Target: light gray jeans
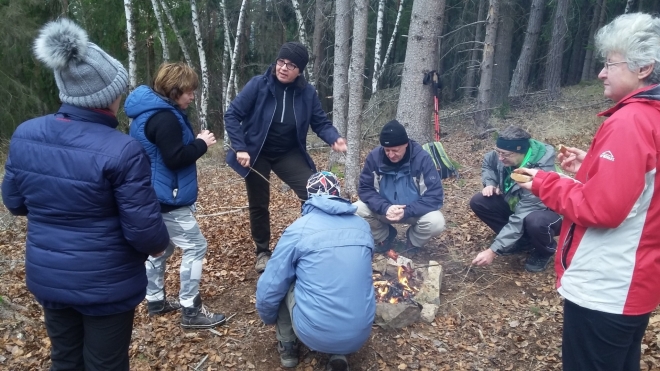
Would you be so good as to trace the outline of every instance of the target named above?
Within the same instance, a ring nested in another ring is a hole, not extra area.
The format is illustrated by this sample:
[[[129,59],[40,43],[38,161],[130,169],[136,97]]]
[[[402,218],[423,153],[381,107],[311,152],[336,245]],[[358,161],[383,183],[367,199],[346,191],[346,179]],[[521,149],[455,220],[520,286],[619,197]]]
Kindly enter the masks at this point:
[[[293,324],[292,317],[293,309],[296,304],[294,291],[295,281],[291,285],[284,299],[280,304],[278,314],[276,325],[276,337],[278,341],[285,342],[292,342],[298,339]]]
[[[402,220],[396,223],[391,222],[383,215],[378,214],[374,212],[364,203],[359,200],[353,204],[358,208],[356,214],[366,220],[370,226],[373,237],[376,243],[382,242],[388,237],[389,231],[388,225],[401,223],[410,225],[408,237],[413,246],[420,247],[424,246],[430,239],[441,234],[445,228],[445,222],[443,214],[439,211],[433,211],[420,217],[410,217]]]
[[[146,300],[151,301],[157,301],[165,299],[164,284],[164,278],[167,258],[172,255],[175,246],[181,247],[183,254],[180,269],[180,283],[179,302],[184,307],[192,307],[195,296],[199,294],[199,284],[202,272],[203,262],[207,249],[207,243],[193,214],[194,208],[185,206],[162,214],[163,219],[170,236],[170,242],[164,254],[158,258],[149,257],[145,264],[148,281]]]

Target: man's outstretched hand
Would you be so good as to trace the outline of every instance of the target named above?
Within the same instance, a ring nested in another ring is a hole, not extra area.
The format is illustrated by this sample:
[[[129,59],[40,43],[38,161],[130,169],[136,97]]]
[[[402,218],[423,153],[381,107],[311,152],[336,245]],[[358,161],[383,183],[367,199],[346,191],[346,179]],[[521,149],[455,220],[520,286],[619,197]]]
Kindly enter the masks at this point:
[[[482,266],[493,264],[492,263],[496,255],[494,251],[489,248],[479,253],[475,259],[472,262],[473,265]]]

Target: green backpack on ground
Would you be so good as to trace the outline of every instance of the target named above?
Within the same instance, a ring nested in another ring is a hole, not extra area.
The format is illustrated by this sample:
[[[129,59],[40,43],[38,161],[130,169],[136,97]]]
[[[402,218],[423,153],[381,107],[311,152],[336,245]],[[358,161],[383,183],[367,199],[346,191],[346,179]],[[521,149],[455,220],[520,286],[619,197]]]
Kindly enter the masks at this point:
[[[422,146],[425,151],[430,154],[441,177],[443,179],[450,177],[454,177],[458,178],[459,176],[458,172],[454,164],[450,159],[444,149],[441,143],[436,141],[427,143]]]

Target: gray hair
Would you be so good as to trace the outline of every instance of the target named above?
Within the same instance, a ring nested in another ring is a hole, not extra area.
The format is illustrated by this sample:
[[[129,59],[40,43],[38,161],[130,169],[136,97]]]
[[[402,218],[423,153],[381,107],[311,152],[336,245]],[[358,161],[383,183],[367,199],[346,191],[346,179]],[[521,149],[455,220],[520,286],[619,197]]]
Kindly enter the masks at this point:
[[[606,58],[609,53],[618,53],[622,55],[627,63],[629,70],[633,71],[642,67],[653,65],[651,74],[645,79],[645,83],[650,84],[660,83],[660,19],[644,13],[631,13],[619,16],[598,31],[595,37],[595,46],[601,57]]]
[[[512,125],[500,131],[498,137],[506,140],[525,139],[530,139],[531,135],[526,131],[519,126]]]

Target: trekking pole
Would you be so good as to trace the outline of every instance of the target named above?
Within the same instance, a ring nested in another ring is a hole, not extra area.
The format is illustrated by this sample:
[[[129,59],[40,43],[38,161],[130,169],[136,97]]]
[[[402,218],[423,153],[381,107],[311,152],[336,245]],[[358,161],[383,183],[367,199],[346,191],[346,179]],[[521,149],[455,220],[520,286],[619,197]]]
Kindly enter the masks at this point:
[[[439,96],[440,92],[439,83],[439,77],[437,72],[433,71],[433,75],[432,80],[433,78],[434,101],[434,109],[435,139],[436,143],[440,141],[440,136],[439,113]]]

